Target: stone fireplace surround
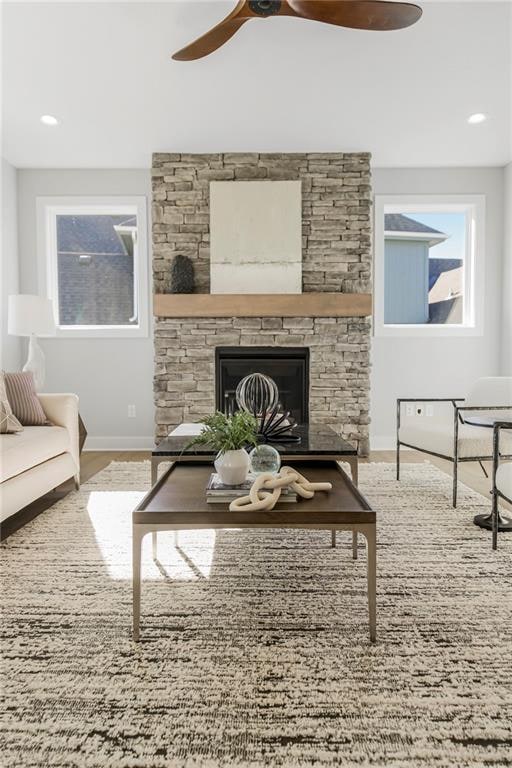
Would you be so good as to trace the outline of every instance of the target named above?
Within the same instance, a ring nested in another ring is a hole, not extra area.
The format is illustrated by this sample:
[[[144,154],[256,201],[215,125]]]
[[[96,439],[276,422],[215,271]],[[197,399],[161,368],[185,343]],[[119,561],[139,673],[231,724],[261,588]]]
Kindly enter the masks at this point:
[[[209,206],[208,193],[210,180],[265,179],[302,179],[303,264],[303,291],[369,292],[371,288],[370,156],[366,153],[252,154],[179,155],[158,153],[153,157],[153,271],[155,292],[163,291],[172,256],[185,252],[195,263],[197,292],[209,292]],[[154,331],[155,356],[154,389],[156,412],[155,438],[158,442],[175,426],[184,421],[196,421],[215,409],[215,348],[229,346],[308,347],[310,351],[309,421],[329,424],[346,439],[358,443],[361,456],[368,453],[370,319],[362,317],[292,317],[174,318],[156,317]]]

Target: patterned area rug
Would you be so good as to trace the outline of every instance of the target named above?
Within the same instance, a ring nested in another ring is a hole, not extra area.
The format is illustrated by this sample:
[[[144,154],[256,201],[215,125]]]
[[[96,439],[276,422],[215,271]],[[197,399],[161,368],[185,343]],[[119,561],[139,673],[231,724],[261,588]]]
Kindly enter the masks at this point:
[[[351,560],[350,533],[338,534],[339,548],[330,549],[330,532],[230,530],[180,533],[177,547],[171,534],[159,535],[159,565],[152,563],[147,540],[144,558],[142,643],[131,643],[130,512],[149,485],[149,464],[115,463],[8,539],[2,549],[4,690],[6,705],[0,744],[2,765],[9,768],[166,768],[170,766],[392,766],[477,768],[512,765],[512,561],[512,536],[500,535],[498,552],[492,552],[490,534],[472,525],[472,516],[490,507],[487,499],[462,487],[458,511],[450,508],[451,479],[429,464],[403,464],[403,482],[395,482],[392,464],[361,465],[361,488],[378,512],[378,644],[368,643],[364,549],[355,563]]]

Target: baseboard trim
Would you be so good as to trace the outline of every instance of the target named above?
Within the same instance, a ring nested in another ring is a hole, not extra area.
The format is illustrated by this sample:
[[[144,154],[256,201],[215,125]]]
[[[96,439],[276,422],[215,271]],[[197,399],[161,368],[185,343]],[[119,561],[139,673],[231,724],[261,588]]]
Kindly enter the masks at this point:
[[[84,447],[84,451],[140,451],[152,450],[155,445],[154,437],[148,436],[88,436]]]

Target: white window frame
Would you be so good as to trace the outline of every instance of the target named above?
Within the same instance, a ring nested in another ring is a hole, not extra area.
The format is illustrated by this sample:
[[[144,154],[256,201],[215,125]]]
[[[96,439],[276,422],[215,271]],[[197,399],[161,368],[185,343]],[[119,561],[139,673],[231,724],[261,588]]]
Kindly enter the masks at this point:
[[[448,195],[438,194],[430,195],[399,194],[401,195],[376,195],[374,203],[374,335],[382,337],[433,337],[482,336],[484,331],[485,261],[485,195],[452,194]],[[467,214],[466,245],[463,274],[464,308],[464,319],[462,324],[384,324],[385,235],[384,213],[416,213],[420,211],[425,213],[454,212],[463,212]]]
[[[145,196],[92,196],[84,197],[71,195],[62,197],[38,197],[36,203],[37,209],[38,261],[39,294],[48,296],[53,302],[57,337],[88,338],[122,338],[147,337],[149,328],[148,259],[147,201]],[[125,213],[137,216],[137,246],[134,252],[134,296],[138,312],[138,323],[131,325],[59,325],[56,219],[58,215],[117,215]]]

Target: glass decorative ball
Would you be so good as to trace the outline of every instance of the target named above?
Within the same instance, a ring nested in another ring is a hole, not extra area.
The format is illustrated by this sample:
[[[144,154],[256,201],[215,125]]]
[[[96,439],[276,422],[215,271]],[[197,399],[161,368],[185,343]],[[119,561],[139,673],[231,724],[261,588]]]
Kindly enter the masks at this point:
[[[281,459],[277,450],[271,445],[262,444],[255,447],[249,454],[250,464],[250,470],[253,474],[258,475],[266,472],[270,472],[275,474],[279,471],[281,464]]]
[[[257,373],[252,373],[245,377],[238,383],[236,391],[236,400],[239,407],[257,417],[271,410],[277,405],[279,397],[278,387],[272,378],[263,374]]]

